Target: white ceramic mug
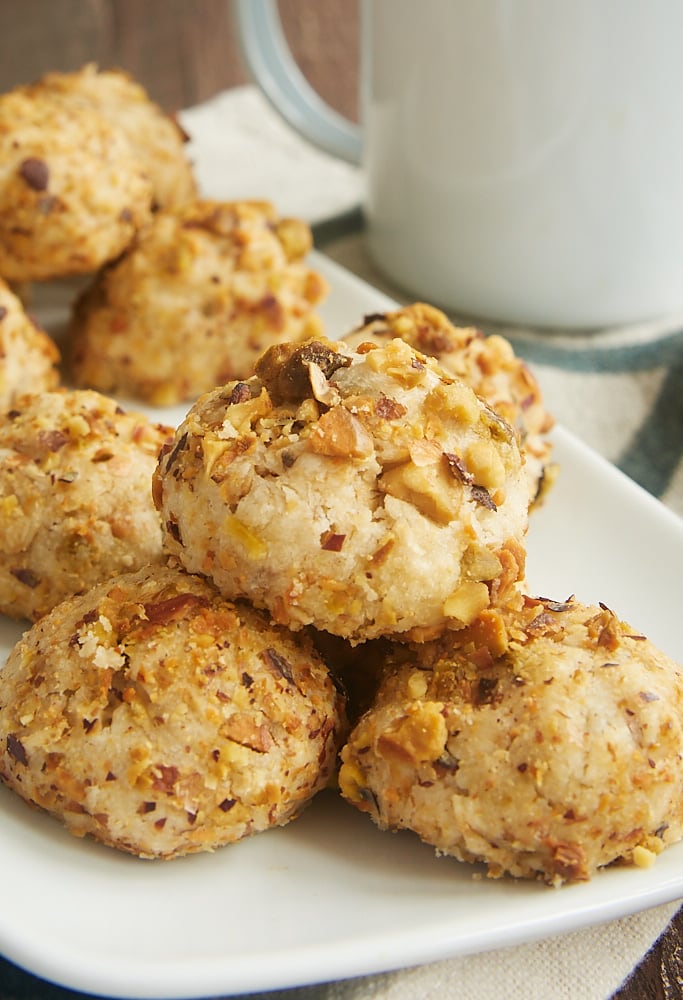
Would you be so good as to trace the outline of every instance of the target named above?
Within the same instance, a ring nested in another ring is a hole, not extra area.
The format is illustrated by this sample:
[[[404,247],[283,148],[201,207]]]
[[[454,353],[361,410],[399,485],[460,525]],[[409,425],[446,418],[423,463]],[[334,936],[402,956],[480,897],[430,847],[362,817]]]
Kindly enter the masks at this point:
[[[640,321],[683,309],[683,2],[673,0],[361,0],[361,128],[352,125],[324,105],[297,69],[283,37],[275,0],[233,0],[242,52],[256,80],[279,111],[305,136],[334,154],[362,163],[367,175],[368,246],[379,267],[410,294],[463,315],[538,326],[583,328]]]

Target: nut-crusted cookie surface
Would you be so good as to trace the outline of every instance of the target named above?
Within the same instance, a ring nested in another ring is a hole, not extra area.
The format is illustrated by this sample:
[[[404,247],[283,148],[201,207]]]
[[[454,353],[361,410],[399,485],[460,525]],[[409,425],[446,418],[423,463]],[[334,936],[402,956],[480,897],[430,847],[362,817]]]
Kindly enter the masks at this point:
[[[152,567],[114,579],[82,596],[65,601],[24,635],[0,672],[0,777],[21,796],[60,818],[74,835],[91,835],[106,844],[143,857],[164,858],[215,848],[292,819],[331,778],[344,725],[342,702],[324,665],[306,641],[270,624],[261,613],[223,599],[207,581],[170,567]]]
[[[184,152],[185,137],[177,122],[152,101],[144,88],[127,74],[118,70],[100,70],[93,64],[88,64],[78,71],[70,73],[48,73],[29,89],[33,93],[45,91],[66,103],[88,107],[96,111],[127,140],[137,161],[152,184],[154,208],[171,209],[196,198],[196,184],[191,165]]]
[[[60,353],[52,338],[35,323],[25,312],[21,301],[0,278],[0,411],[7,409],[16,397],[27,392],[38,393],[56,388],[59,382],[58,363],[60,359]]]
[[[120,260],[102,272],[76,306],[72,330],[72,367],[77,384],[144,399],[162,405],[189,399],[232,379],[250,377],[257,359],[267,347],[283,341],[302,340],[319,333],[322,325],[313,308],[326,295],[327,283],[305,264],[304,258],[311,247],[310,227],[298,220],[279,218],[273,206],[265,202],[227,202],[197,201],[173,213],[159,213]]]
[[[165,528],[165,545],[189,570],[210,575],[228,597],[243,596],[270,610],[275,620],[296,629],[309,624],[355,642],[382,636],[425,638],[468,624],[483,608],[497,602],[522,577],[528,500],[519,449],[512,429],[468,388],[398,339],[362,355],[332,341],[274,347],[262,356],[253,379],[229,384],[200,398],[177,431],[173,449],[161,458],[155,477],[155,497]]]
[[[146,416],[122,411],[113,400],[91,391],[58,390],[16,398],[11,409],[0,417],[0,611],[13,617],[38,618],[66,596],[81,592],[113,574],[163,560],[160,522],[151,497],[151,479],[159,452],[172,434],[172,429],[152,422]]]
[[[621,859],[645,865],[683,834],[683,802],[679,791],[683,777],[683,669],[604,607],[526,599],[522,608],[504,617],[488,612],[457,645],[440,641],[417,648],[394,650],[394,662],[371,709],[360,719],[343,751],[339,780],[342,795],[384,829],[411,829],[440,852],[467,861],[485,861],[491,876],[539,877],[553,884],[590,878],[600,867]]]
[[[364,342],[384,344],[392,337],[399,337],[422,353],[436,358],[444,369],[467,384],[502,416],[518,432],[524,457],[531,504],[539,503],[556,477],[557,469],[551,460],[552,448],[548,434],[555,422],[545,406],[538,382],[524,361],[518,357],[509,341],[497,334],[486,336],[476,327],[455,327],[445,314],[433,306],[418,302],[384,314],[373,314],[367,317],[362,325],[343,338],[353,348]]]
[[[94,271],[103,263],[118,255],[129,243],[137,228],[151,216],[152,186],[126,138],[93,108],[60,99],[44,86],[18,88],[0,96],[0,276],[15,281],[41,280]]]

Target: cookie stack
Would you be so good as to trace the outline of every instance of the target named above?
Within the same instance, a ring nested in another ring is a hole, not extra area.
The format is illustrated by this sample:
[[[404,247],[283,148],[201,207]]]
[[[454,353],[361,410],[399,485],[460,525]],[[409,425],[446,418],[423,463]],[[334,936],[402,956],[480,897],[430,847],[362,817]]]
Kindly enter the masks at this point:
[[[251,600],[296,634],[312,629],[331,666],[355,693],[352,732],[341,751],[340,792],[384,829],[411,829],[442,854],[485,864],[489,874],[543,879],[551,885],[590,878],[600,867],[620,860],[646,865],[683,834],[683,805],[679,793],[683,739],[683,671],[607,607],[530,597],[525,591],[524,562],[528,510],[540,496],[538,471],[529,477],[514,429],[463,381],[409,345],[419,331],[424,342],[445,319],[422,305],[369,319],[348,343],[322,341],[272,348],[260,358],[253,378],[217,388],[196,403],[158,463],[153,494],[162,516],[166,548],[186,569],[210,577],[225,596]],[[485,353],[474,339],[481,385],[494,374],[495,341]],[[505,351],[508,406],[519,397]],[[494,380],[500,394],[505,368],[499,364]]]
[[[129,77],[88,67],[75,74],[53,74],[0,98],[0,391],[0,612],[34,621],[0,671],[0,778],[23,798],[59,817],[70,831],[142,857],[167,859],[215,848],[293,820],[321,789],[336,784],[343,797],[385,829],[409,828],[444,855],[484,863],[489,874],[542,879],[553,885],[583,879],[618,859],[645,865],[683,833],[680,787],[683,740],[683,678],[680,668],[608,608],[530,596],[525,579],[527,523],[555,480],[548,414],[535,379],[505,339],[454,326],[441,311],[422,303],[367,317],[341,341],[328,340],[315,310],[328,288],[306,262],[311,230],[261,201],[222,203],[199,199],[180,131]],[[88,282],[75,301],[66,343],[73,389],[59,388],[58,348],[27,316],[20,298],[29,283],[82,274]],[[158,404],[193,402],[177,429],[123,411],[112,395]]]
[[[122,415],[108,395],[161,405],[191,399],[227,379],[251,374],[256,357],[270,344],[310,336],[322,326],[312,307],[325,295],[326,283],[303,263],[312,241],[306,223],[281,218],[267,202],[218,203],[200,199],[182,131],[129,76],[90,65],[75,73],[52,73],[0,96],[0,400],[1,496],[6,514],[0,524],[0,613],[35,620],[68,594],[79,593],[108,576],[161,560],[161,529],[148,486],[156,454],[172,430],[139,414]],[[71,322],[60,347],[27,313],[34,283],[58,282],[73,293]],[[79,290],[66,281],[75,276],[86,286]]]
[[[160,405],[190,399],[228,378],[251,375],[256,357],[271,343],[307,337],[321,329],[313,308],[326,292],[325,282],[303,263],[312,238],[304,222],[280,218],[268,202],[211,203],[198,195],[182,132],[129,76],[88,66],[76,74],[52,74],[0,97],[0,546],[0,612],[35,622],[0,673],[0,774],[22,797],[60,817],[71,831],[144,857],[167,857],[217,846],[289,820],[331,779],[345,723],[343,700],[311,641],[270,623],[261,611],[224,599],[207,580],[166,565],[160,518],[151,498],[152,472],[174,429],[123,409],[110,393]],[[75,277],[86,283],[75,300],[63,353],[24,311],[34,283]]]
[[[88,285],[75,305],[66,348],[70,379],[76,385],[165,405],[190,399],[227,379],[251,374],[256,356],[271,343],[310,337],[321,329],[313,309],[327,293],[326,282],[303,262],[311,246],[310,228],[300,220],[280,218],[271,203],[260,201],[221,203],[200,199],[181,128],[126,74],[89,65],[76,73],[52,73],[0,96],[0,277],[25,292],[27,284],[81,275]],[[53,377],[54,356],[44,364],[46,385]]]

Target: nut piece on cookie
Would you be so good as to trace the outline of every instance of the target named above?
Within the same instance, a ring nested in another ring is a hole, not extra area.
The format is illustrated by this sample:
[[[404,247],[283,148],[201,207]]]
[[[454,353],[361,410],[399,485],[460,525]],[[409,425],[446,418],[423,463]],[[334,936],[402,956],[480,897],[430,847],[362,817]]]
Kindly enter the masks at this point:
[[[392,666],[389,656],[384,681],[372,707],[357,724],[343,751],[339,779],[342,795],[384,829],[410,829],[441,853],[467,862],[485,862],[489,875],[539,878],[551,884],[590,879],[599,868],[619,860],[638,864],[680,839],[683,832],[683,802],[681,798],[683,727],[683,669],[606,608],[526,598],[521,608],[504,614],[488,612],[462,634],[399,651]]]
[[[152,183],[154,208],[172,209],[197,197],[196,183],[191,165],[184,152],[186,137],[177,122],[152,101],[143,87],[126,73],[118,70],[100,70],[93,64],[88,64],[78,71],[70,73],[48,73],[29,89],[31,93],[47,91],[56,99],[95,110],[112,126],[126,138],[139,164]]]
[[[72,327],[72,368],[78,384],[163,405],[191,399],[224,382],[249,377],[260,354],[272,344],[309,338],[321,332],[321,321],[313,310],[327,292],[326,282],[303,261],[312,244],[309,226],[299,220],[279,218],[273,206],[265,202],[227,202],[197,201],[173,213],[159,213],[117,262],[103,271],[76,305]]]
[[[525,461],[531,505],[537,505],[555,480],[558,470],[551,460],[552,447],[548,434],[555,422],[545,407],[537,380],[524,362],[516,355],[512,346],[502,335],[485,336],[479,329],[471,327],[455,327],[444,313],[430,305],[416,303],[387,313],[367,316],[361,325],[343,339],[356,350],[363,343],[384,345],[390,338],[399,337],[424,354],[435,357],[444,369],[466,383],[517,431]]]
[[[152,216],[153,186],[126,137],[89,104],[64,100],[44,85],[23,86],[0,96],[0,276],[12,281],[38,281],[95,271],[103,263],[117,256],[130,242],[137,229]]]
[[[15,398],[11,409],[0,417],[0,612],[16,618],[37,619],[64,598],[87,589],[114,574],[162,561],[162,532],[159,518],[151,498],[151,478],[160,451],[172,435],[172,429],[152,422],[142,414],[124,413],[113,400],[91,391],[58,390]]]
[[[448,375],[434,362],[398,339],[365,354],[357,353],[340,343],[320,340],[271,348],[258,362],[256,376],[209,392],[192,407],[167,454],[162,455],[154,479],[154,496],[163,520],[166,547],[189,571],[205,573],[231,598],[246,597],[293,630],[309,625],[355,642],[382,637],[425,639],[467,625],[485,608],[500,601],[524,575],[528,496],[515,432],[467,386]]]
[[[27,392],[38,393],[56,388],[59,382],[58,364],[60,360],[60,354],[56,344],[26,313],[20,300],[0,278],[0,412],[9,408],[16,397]]]
[[[58,817],[75,836],[90,835],[105,844],[142,857],[168,859],[192,852],[207,851],[290,821],[332,777],[338,748],[345,735],[343,704],[327,670],[306,639],[271,625],[264,614],[224,599],[206,580],[166,567],[149,567],[114,579],[61,604],[23,635],[0,673],[0,778],[24,799]]]

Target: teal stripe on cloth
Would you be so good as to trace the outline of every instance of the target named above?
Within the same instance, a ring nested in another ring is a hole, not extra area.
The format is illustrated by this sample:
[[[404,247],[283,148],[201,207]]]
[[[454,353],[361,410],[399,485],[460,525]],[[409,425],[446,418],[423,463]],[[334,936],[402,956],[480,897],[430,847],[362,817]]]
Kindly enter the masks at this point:
[[[554,337],[554,333],[527,335],[506,331],[506,336],[518,353],[530,362],[564,369],[568,371],[604,373],[634,372],[683,364],[683,330],[678,329],[655,338],[647,338],[633,343],[613,342],[613,337],[603,338],[600,333],[580,337],[579,346],[568,344],[565,337]]]
[[[677,468],[683,457],[683,363],[671,368],[662,385],[654,404],[630,443],[617,461],[618,467],[655,496],[662,496],[670,485]]]
[[[648,337],[633,343],[615,343],[612,335],[604,337],[596,333],[587,347],[584,337],[581,346],[574,347],[566,343],[553,343],[552,333],[543,340],[525,337],[509,337],[516,351],[528,361],[576,373],[618,374],[629,373],[636,374],[663,369],[665,376],[645,418],[627,446],[615,461],[618,467],[654,496],[661,497],[670,486],[677,469],[683,458],[683,330],[678,329],[657,337]]]
[[[357,206],[349,210],[312,225],[311,230],[315,247],[323,252],[325,245],[352,233],[359,232],[364,226],[364,218],[361,206]]]
[[[683,330],[677,329],[658,336],[645,335],[641,341],[629,342],[610,331],[607,335],[598,333],[578,338],[575,347],[564,338],[553,340],[553,334],[508,337],[517,353],[530,362],[574,373],[613,374],[631,374],[636,377],[642,373],[661,370],[665,373],[661,386],[642,422],[627,446],[616,459],[617,466],[631,478],[656,497],[662,497],[671,484],[683,456]]]

